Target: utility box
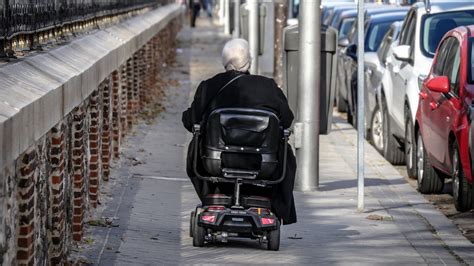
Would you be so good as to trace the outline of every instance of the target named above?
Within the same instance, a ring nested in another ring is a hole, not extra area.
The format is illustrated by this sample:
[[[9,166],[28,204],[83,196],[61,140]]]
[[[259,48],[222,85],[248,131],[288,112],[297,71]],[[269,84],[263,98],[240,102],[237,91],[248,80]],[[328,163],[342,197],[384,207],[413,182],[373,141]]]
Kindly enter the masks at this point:
[[[259,25],[258,29],[259,43],[259,55],[263,55],[264,51],[265,37],[265,31],[267,11],[266,6],[262,4],[259,4]],[[245,3],[240,6],[240,24],[241,38],[242,38],[248,41],[249,37],[249,11],[246,3]]]
[[[320,103],[314,103],[315,108],[320,107],[320,134],[329,134],[331,130],[334,97],[336,80],[337,58],[337,31],[333,28],[322,25],[321,30],[321,73],[313,73],[321,76],[320,83]],[[283,56],[284,72],[284,92],[287,97],[291,110],[295,113],[295,117],[298,118],[298,94],[299,88],[298,79],[299,73],[298,69],[299,63],[299,26],[296,24],[285,28],[283,38],[283,42],[284,52]]]

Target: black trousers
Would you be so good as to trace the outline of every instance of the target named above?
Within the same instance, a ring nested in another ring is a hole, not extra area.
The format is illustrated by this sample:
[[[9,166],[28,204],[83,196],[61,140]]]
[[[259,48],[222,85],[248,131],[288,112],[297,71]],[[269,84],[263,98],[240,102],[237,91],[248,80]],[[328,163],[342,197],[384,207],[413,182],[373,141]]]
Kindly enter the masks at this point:
[[[201,8],[200,4],[194,4],[193,9],[192,7],[191,22],[191,27],[195,27],[195,25],[196,19],[198,15]]]

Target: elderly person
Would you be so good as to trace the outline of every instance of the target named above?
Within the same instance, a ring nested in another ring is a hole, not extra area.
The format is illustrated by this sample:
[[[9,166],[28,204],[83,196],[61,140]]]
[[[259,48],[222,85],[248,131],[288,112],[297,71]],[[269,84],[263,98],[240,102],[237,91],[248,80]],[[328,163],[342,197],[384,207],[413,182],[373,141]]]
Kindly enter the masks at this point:
[[[291,126],[294,117],[285,96],[273,79],[257,75],[251,75],[248,71],[252,62],[247,41],[242,39],[235,39],[226,43],[222,52],[222,62],[226,71],[200,83],[195,94],[193,104],[183,113],[182,121],[185,128],[191,132],[194,124],[201,124],[213,110],[220,108],[254,108],[272,111],[278,116],[282,127],[287,128]],[[242,191],[254,195],[268,196],[272,198],[272,210],[285,224],[296,223],[296,214],[293,196],[293,191],[296,166],[296,161],[291,149],[289,148],[287,163],[286,176],[283,182],[271,188],[264,188],[252,186],[242,187]],[[188,150],[187,172],[201,200],[204,195],[217,193],[232,194],[234,184],[225,184],[221,183],[215,184],[199,180],[194,174],[192,165],[194,145],[192,141]],[[206,175],[205,171],[198,161],[198,170],[202,175]],[[274,174],[278,177],[282,168]],[[280,161],[282,161],[283,154],[280,154]]]

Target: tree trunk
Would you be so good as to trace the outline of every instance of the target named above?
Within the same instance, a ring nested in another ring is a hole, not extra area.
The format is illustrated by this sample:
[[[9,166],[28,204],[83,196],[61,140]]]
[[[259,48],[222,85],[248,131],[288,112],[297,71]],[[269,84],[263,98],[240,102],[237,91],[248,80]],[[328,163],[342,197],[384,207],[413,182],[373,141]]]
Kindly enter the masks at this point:
[[[274,49],[275,49],[274,56],[274,78],[279,87],[283,86],[283,46],[283,30],[286,25],[288,12],[288,0],[276,0],[275,3],[275,40]]]

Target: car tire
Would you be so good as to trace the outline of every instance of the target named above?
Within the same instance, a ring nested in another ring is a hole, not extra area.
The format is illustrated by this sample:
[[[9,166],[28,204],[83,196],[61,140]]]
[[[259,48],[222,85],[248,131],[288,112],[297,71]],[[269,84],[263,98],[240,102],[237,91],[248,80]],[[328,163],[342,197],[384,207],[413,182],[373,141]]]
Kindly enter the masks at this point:
[[[417,175],[417,180],[418,190],[423,194],[437,194],[443,191],[444,183],[444,177],[436,172],[431,163],[426,150],[424,146],[423,140],[420,132],[418,132],[417,141],[417,153],[416,151],[417,159],[416,168],[418,172]]]
[[[353,125],[354,119],[354,117],[350,109],[351,108],[347,108],[347,122],[351,125]]]
[[[417,178],[416,155],[416,143],[413,124],[409,108],[406,108],[405,113],[407,114],[405,118],[405,129],[404,150],[405,160],[408,177],[413,178]]]
[[[452,169],[451,173],[453,180],[453,196],[456,210],[463,212],[472,209],[473,207],[472,190],[464,175],[464,173],[460,159],[459,152],[459,147],[456,141],[453,145],[451,159],[452,157]]]
[[[278,251],[280,246],[280,222],[281,221],[277,220],[276,221],[277,228],[274,230],[268,232],[267,237],[267,241],[268,241],[267,245],[267,249],[273,251]]]
[[[189,233],[189,237],[193,237],[194,225],[195,216],[195,212],[193,210],[190,215],[190,220]]]
[[[205,228],[204,228],[198,224],[198,216],[195,216],[194,220],[193,237],[193,246],[198,247],[203,247],[205,242],[205,232],[206,234]]]
[[[342,96],[339,91],[338,94],[336,98],[337,111],[343,113],[343,112],[347,112],[347,105],[345,101],[342,97]]]
[[[383,134],[382,132],[384,141],[383,148],[384,148],[383,153],[384,158],[392,164],[395,165],[400,165],[405,163],[405,154],[403,150],[399,146],[395,138],[391,133],[390,126],[390,120],[386,103],[384,98],[383,100],[382,107],[383,120],[382,118],[383,126],[382,125]]]
[[[371,121],[370,126],[369,134],[369,139],[372,144],[377,151],[381,154],[384,155],[384,147],[385,141],[384,137],[383,132],[384,121],[383,112],[379,106],[377,105],[374,110]]]

